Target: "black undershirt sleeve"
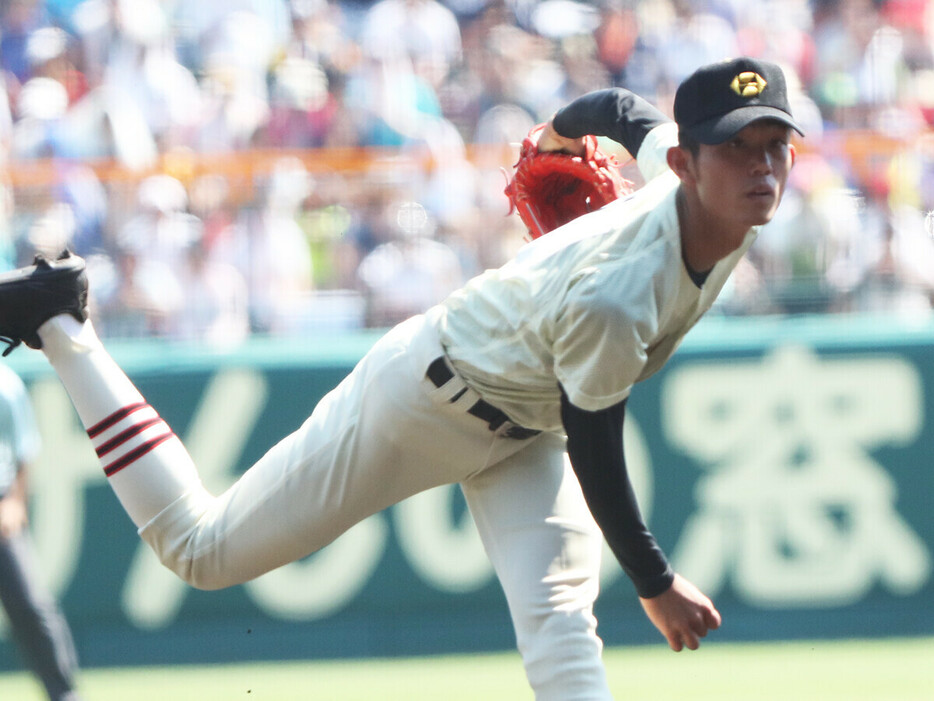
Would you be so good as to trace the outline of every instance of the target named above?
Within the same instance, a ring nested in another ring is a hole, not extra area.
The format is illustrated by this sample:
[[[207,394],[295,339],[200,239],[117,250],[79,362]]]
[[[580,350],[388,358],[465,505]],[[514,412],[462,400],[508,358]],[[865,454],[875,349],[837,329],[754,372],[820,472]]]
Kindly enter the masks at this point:
[[[623,145],[632,157],[636,157],[646,135],[654,128],[671,120],[646,100],[623,88],[612,88],[590,92],[578,98],[559,110],[553,118],[553,125],[558,134],[567,138],[577,138],[587,135],[605,136]]]
[[[603,411],[589,412],[573,406],[562,389],[561,406],[562,420],[568,437],[567,448],[571,463],[580,483],[586,501],[608,544],[624,570],[633,582],[640,597],[651,598],[668,590],[674,578],[674,574],[663,552],[643,521],[625,465],[622,434],[626,400]]]

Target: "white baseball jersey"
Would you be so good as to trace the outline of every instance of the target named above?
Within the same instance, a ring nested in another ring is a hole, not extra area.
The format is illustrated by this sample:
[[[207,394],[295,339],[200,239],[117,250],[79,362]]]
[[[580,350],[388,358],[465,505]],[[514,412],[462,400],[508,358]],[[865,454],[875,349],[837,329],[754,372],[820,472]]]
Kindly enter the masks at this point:
[[[604,409],[626,399],[633,384],[652,375],[663,366],[691,327],[711,307],[729,275],[756,236],[757,229],[750,230],[741,247],[717,263],[700,289],[691,279],[683,261],[675,195],[680,181],[667,166],[666,151],[678,141],[673,123],[654,128],[644,140],[636,159],[647,184],[635,193],[527,244],[509,264],[478,276],[430,313],[449,359],[465,380],[487,401],[503,410],[513,421],[528,428],[561,431],[559,382],[574,405],[589,412]]]

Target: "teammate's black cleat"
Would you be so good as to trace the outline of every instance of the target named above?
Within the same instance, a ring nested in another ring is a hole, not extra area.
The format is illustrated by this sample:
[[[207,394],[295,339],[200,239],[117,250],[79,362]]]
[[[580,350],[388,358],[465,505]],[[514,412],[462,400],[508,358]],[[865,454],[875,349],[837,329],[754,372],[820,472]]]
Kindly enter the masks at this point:
[[[67,313],[82,322],[87,319],[88,285],[84,260],[66,250],[55,260],[50,260],[40,254],[36,256],[33,265],[0,274],[0,340],[8,344],[2,355],[6,356],[21,343],[35,349],[41,348],[42,344],[37,332],[39,327],[54,316]]]

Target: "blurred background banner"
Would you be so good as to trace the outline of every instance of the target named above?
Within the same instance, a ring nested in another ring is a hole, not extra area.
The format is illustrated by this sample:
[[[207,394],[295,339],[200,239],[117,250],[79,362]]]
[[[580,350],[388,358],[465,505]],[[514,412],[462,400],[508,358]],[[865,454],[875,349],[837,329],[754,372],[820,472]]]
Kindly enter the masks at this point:
[[[749,640],[934,634],[934,516],[932,512],[934,432],[927,419],[934,402],[934,326],[850,316],[744,321],[713,319],[702,323],[666,369],[634,391],[625,439],[629,463],[647,518],[677,568],[711,593],[724,617],[720,640]],[[46,448],[35,472],[33,531],[51,587],[59,594],[87,666],[408,654],[509,649],[514,645],[505,603],[456,486],[429,491],[363,522],[326,549],[247,584],[219,592],[194,591],[161,566],[141,542],[110,491],[64,392],[39,355],[24,352],[10,358],[29,385]],[[116,343],[113,352],[154,406],[185,441],[210,488],[220,490],[307,416],[318,399],[344,376],[375,337],[371,333],[287,344],[256,340],[234,352],[220,353],[178,344]],[[608,556],[598,608],[602,634],[609,644],[658,642],[627,579]],[[4,668],[15,663],[8,640],[0,648]]]

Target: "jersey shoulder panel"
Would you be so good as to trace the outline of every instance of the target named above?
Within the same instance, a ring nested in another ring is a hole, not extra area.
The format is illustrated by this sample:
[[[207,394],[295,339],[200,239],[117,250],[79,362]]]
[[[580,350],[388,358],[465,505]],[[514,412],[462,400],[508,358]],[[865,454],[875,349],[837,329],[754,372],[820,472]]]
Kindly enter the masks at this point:
[[[658,126],[651,130],[645,137],[636,157],[636,161],[640,172],[646,181],[651,181],[666,172],[671,172],[667,160],[667,153],[670,148],[678,144],[678,132],[676,124],[669,122]]]

